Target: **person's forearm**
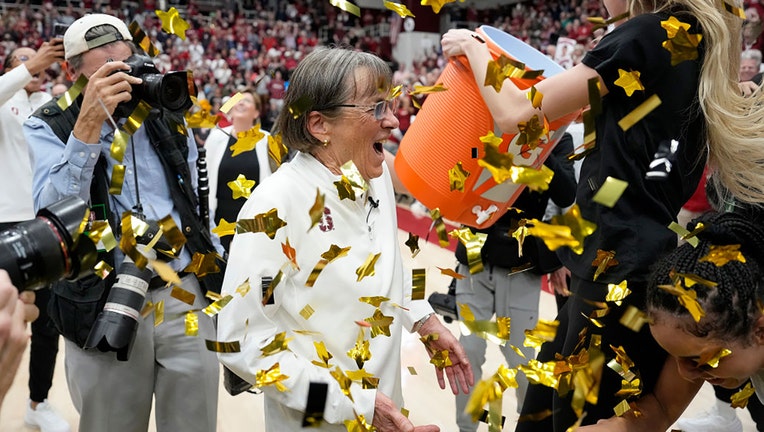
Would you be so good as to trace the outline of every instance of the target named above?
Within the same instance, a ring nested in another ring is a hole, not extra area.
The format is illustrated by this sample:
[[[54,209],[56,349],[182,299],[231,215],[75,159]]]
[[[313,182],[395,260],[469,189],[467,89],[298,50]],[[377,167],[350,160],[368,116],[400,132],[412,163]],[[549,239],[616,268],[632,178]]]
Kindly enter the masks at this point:
[[[34,78],[23,64],[6,73],[0,76],[0,105],[3,105],[11,99],[17,92],[25,87]]]

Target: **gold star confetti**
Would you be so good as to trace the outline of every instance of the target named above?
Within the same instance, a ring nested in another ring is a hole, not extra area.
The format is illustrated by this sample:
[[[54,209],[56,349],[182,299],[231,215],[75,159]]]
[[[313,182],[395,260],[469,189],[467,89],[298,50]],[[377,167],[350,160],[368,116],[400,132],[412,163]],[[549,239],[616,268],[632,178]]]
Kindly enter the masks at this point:
[[[271,239],[275,238],[277,230],[288,224],[286,222],[278,217],[278,210],[274,208],[267,212],[256,215],[254,219],[241,219],[236,222],[236,233],[252,233],[263,232]]]
[[[626,398],[639,396],[642,392],[642,384],[641,379],[635,378],[630,381],[622,380],[622,386],[620,390],[616,394],[617,397],[626,397]]]
[[[363,367],[364,363],[370,359],[372,355],[369,348],[370,344],[369,340],[365,339],[364,327],[359,328],[359,333],[354,347],[347,352],[347,356],[355,361],[359,369]]]
[[[283,143],[281,134],[274,135],[268,135],[268,154],[270,159],[274,161],[277,167],[281,165],[285,159],[288,153],[288,149],[286,147]]]
[[[243,174],[239,174],[236,180],[228,182],[227,185],[232,191],[232,197],[234,200],[240,198],[249,198],[251,192],[254,187],[256,182],[253,180],[248,180]]]
[[[320,193],[320,191],[317,187],[317,193],[315,201],[309,211],[309,215],[311,220],[311,224],[308,231],[318,224],[322,219],[324,214],[325,204],[325,195]]]
[[[434,352],[429,362],[439,369],[443,369],[447,367],[452,366],[453,363],[449,357],[449,353],[448,350],[441,350]]]
[[[214,252],[203,254],[195,252],[192,257],[191,263],[182,271],[194,273],[197,277],[202,278],[208,274],[220,272],[220,269],[216,262],[218,255]]]
[[[631,292],[627,286],[627,282],[628,281],[624,280],[618,284],[608,284],[608,292],[606,296],[605,301],[611,301],[620,306],[622,302]]]
[[[162,30],[169,34],[173,34],[178,36],[183,40],[187,39],[185,32],[190,28],[189,24],[184,19],[180,17],[178,10],[174,7],[171,7],[169,11],[165,12],[160,10],[155,10],[156,15],[159,17],[162,23]]]
[[[187,112],[185,115],[186,122],[188,128],[195,128],[208,129],[215,128],[220,119],[220,117],[211,114],[210,110],[200,109],[192,114]]]
[[[375,427],[367,423],[364,415],[360,415],[354,412],[355,416],[356,416],[354,420],[345,420],[344,422],[347,432],[376,432],[377,430]]]
[[[214,233],[219,237],[223,237],[229,235],[233,235],[236,231],[236,222],[228,222],[222,217],[219,223],[212,231]]]
[[[555,224],[549,224],[533,219],[531,220],[521,220],[521,224],[516,231],[512,233],[512,236],[517,239],[520,246],[524,240],[524,236],[531,235],[540,238],[550,250],[554,251],[563,246],[569,246],[574,252],[582,248],[582,244],[578,239],[574,237],[572,229],[568,226]]]
[[[528,347],[532,347],[536,349],[540,349],[541,345],[546,342],[551,342],[555,337],[559,323],[558,321],[551,321],[539,319],[535,328],[531,330],[526,328],[525,333],[526,337],[523,343],[523,346]]]
[[[413,234],[409,232],[408,234],[408,238],[405,243],[406,246],[411,250],[412,258],[416,257],[416,256],[420,251],[419,244],[418,246],[419,236],[414,234]]]
[[[380,309],[376,309],[373,315],[364,319],[365,322],[371,325],[371,337],[373,338],[380,335],[390,336],[390,327],[394,319],[392,316],[388,316],[384,315]]]
[[[334,182],[334,184],[337,189],[340,200],[347,199],[354,201],[356,200],[355,192],[349,180],[343,175],[339,181]]]
[[[288,343],[294,338],[286,338],[286,332],[282,332],[275,335],[274,339],[268,344],[261,349],[262,357],[273,355],[280,352],[288,350]]]
[[[375,296],[371,297],[361,297],[360,296],[359,301],[363,303],[369,304],[377,308],[383,303],[383,302],[391,300],[389,298],[382,296]]]
[[[711,245],[709,248],[709,253],[699,259],[699,262],[711,262],[717,267],[721,267],[732,261],[737,261],[742,263],[746,263],[746,259],[739,250],[741,244],[735,244],[731,245]]]
[[[235,292],[239,294],[242,298],[243,297],[248,294],[251,288],[248,277],[246,280],[235,289]]]
[[[357,167],[352,160],[350,160],[344,164],[339,168],[343,176],[347,178],[349,182],[352,187],[361,191],[364,192],[368,190],[368,184],[363,177]]]
[[[286,243],[282,243],[282,251],[287,258],[290,262],[293,268],[299,270],[299,266],[296,260],[296,250],[290,245],[288,237]]]
[[[265,137],[264,133],[260,131],[260,124],[258,123],[249,130],[237,133],[237,141],[228,148],[232,151],[231,157],[236,157],[242,153],[251,151],[255,149],[258,142]]]
[[[314,365],[328,369],[332,367],[331,366],[328,361],[334,357],[328,352],[323,341],[319,342],[313,342],[316,349],[317,355],[321,361],[311,361]]]
[[[501,137],[496,137],[492,131],[486,135],[479,138],[484,144],[484,150],[485,154],[483,158],[478,160],[478,165],[488,169],[497,185],[502,183],[511,177],[510,169],[513,165],[514,154],[510,153],[501,153],[498,147],[502,141]]]
[[[370,253],[367,257],[366,261],[361,266],[357,268],[355,272],[357,276],[357,282],[359,282],[366,277],[375,275],[375,264],[381,255],[381,253],[373,254]]]
[[[636,91],[644,91],[645,89],[640,80],[641,73],[638,71],[628,71],[618,68],[619,78],[615,80],[615,84],[620,87],[625,91],[626,95],[630,97]]]
[[[697,361],[698,366],[703,366],[707,365],[713,368],[717,368],[721,359],[727,356],[732,354],[732,351],[726,348],[723,348],[715,352],[710,352],[705,355],[702,355]]]
[[[510,175],[513,183],[527,185],[532,190],[538,192],[543,192],[547,190],[554,175],[553,171],[545,165],[542,165],[539,169],[529,166],[512,166],[510,169]]]
[[[575,203],[565,214],[556,216],[553,219],[553,223],[557,225],[563,225],[570,228],[572,236],[578,241],[578,245],[570,248],[574,251],[573,252],[580,255],[583,251],[583,243],[585,238],[593,233],[597,228],[596,224],[586,220],[582,217],[579,206]]]
[[[338,383],[343,393],[353,402],[353,398],[350,389],[352,384],[352,380],[337,366],[330,373],[335,379]]]
[[[448,171],[449,178],[450,190],[452,191],[456,190],[460,192],[464,192],[465,182],[470,173],[464,169],[460,160],[455,166]]]
[[[357,371],[352,371],[350,370],[346,371],[348,377],[352,380],[356,382],[360,382],[364,389],[376,389],[379,382],[379,378],[373,377],[375,376],[362,368]]]
[[[751,382],[748,382],[745,387],[731,396],[731,406],[734,408],[746,408],[749,398],[755,394],[755,390],[752,386]]]
[[[677,280],[673,285],[658,285],[658,287],[677,297],[680,304],[686,308],[696,322],[698,322],[705,314],[705,312],[697,300],[697,293],[692,289],[685,289],[682,285],[681,280]]]
[[[592,263],[592,266],[597,267],[594,274],[593,279],[596,282],[597,278],[609,268],[618,265],[619,263],[615,258],[616,251],[605,251],[598,248],[596,257]]]
[[[354,4],[346,0],[329,0],[330,4],[344,11],[354,15],[360,18],[360,8]]]
[[[538,114],[534,114],[529,120],[518,124],[519,136],[517,140],[517,145],[528,145],[531,151],[532,150],[536,149],[541,142],[548,140],[546,138],[549,132],[549,125],[547,119],[543,116],[543,121],[540,119]]]
[[[280,373],[280,364],[277,362],[267,370],[258,370],[256,373],[256,386],[260,388],[271,385],[275,386],[279,392],[283,392],[288,391],[288,388],[281,382],[289,378],[289,377]]]
[[[674,66],[686,60],[695,60],[698,56],[698,52],[697,47],[702,39],[702,34],[692,34],[688,33],[691,24],[683,23],[672,15],[669,19],[661,22],[661,26],[667,31],[668,40],[663,42],[662,46],[671,53],[671,64]]]
[[[473,233],[469,227],[464,227],[459,229],[451,231],[449,234],[453,237],[458,238],[460,242],[464,245],[467,251],[467,256],[470,274],[475,274],[484,270],[481,253],[483,246],[488,238],[486,233],[477,232]]]
[[[397,13],[402,19],[408,16],[414,18],[415,16],[405,5],[385,0],[383,3],[386,8]]]

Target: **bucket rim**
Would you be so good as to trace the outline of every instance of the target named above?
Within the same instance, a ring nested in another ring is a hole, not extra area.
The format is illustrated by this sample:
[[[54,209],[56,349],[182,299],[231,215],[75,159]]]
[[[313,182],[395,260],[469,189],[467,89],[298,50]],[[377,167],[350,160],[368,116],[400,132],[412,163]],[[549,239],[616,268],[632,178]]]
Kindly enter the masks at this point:
[[[529,68],[533,70],[544,70],[543,77],[548,78],[566,70],[553,60],[536,49],[519,39],[495,27],[488,25],[482,25],[477,29],[481,34],[487,38],[491,46],[501,51],[508,56],[515,59],[520,59]],[[512,44],[511,51],[504,46],[507,43]]]

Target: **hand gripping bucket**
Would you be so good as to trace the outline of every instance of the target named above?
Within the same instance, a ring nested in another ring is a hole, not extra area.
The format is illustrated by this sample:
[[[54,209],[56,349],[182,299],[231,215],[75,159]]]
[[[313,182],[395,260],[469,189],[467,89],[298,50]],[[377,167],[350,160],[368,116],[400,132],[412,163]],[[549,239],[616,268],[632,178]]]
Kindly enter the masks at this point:
[[[444,218],[476,228],[483,228],[491,225],[506,212],[522,191],[525,185],[513,183],[510,179],[498,185],[487,169],[478,165],[478,160],[485,156],[483,143],[478,139],[492,131],[498,136],[502,133],[497,130],[487,107],[483,101],[471,70],[464,58],[448,62],[437,82],[442,83],[448,90],[430,94],[402,140],[395,161],[395,169],[400,179],[413,196],[429,209],[438,208]],[[482,26],[476,30],[486,40],[494,60],[502,54],[524,63],[529,70],[544,70],[544,74],[536,79],[512,79],[503,83],[526,89],[543,79],[563,71],[555,62],[523,42],[493,27]],[[514,164],[539,168],[577,113],[573,113],[549,124],[549,140],[530,152],[520,153],[520,146],[513,143],[518,134],[503,134],[499,151],[514,153]],[[449,171],[460,161],[464,170],[470,173],[465,182],[464,191],[450,190]],[[474,148],[478,157],[473,157]]]

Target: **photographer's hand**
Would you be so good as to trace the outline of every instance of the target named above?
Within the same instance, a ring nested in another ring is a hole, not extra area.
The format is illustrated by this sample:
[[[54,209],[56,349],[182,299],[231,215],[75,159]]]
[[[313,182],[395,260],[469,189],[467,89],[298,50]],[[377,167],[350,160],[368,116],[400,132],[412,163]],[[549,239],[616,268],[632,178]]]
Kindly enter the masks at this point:
[[[119,103],[128,102],[131,98],[131,85],[141,83],[142,79],[129,75],[126,71],[130,70],[127,64],[121,61],[108,61],[89,77],[88,84],[83,91],[84,95],[80,112],[73,130],[74,136],[85,143],[94,144],[99,142],[102,125],[114,111]],[[106,55],[100,52],[97,54]]]
[[[27,330],[27,322],[35,320],[39,312],[34,305],[34,293],[30,291],[25,292],[19,295],[17,288],[13,286],[5,270],[0,270],[0,405],[11,386],[20,362],[29,340],[30,336]]]

